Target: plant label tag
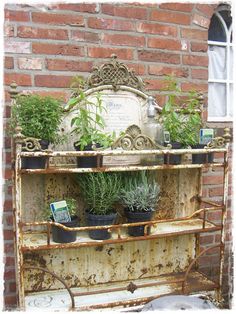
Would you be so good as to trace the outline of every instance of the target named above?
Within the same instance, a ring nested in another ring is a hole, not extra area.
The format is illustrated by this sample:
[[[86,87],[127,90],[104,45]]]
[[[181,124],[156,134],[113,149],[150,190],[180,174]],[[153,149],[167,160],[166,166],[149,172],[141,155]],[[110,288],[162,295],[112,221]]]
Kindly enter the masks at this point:
[[[168,131],[164,131],[163,134],[164,139],[164,143],[170,143],[170,133]]]
[[[200,136],[199,143],[202,144],[207,144],[212,141],[212,140],[214,137],[214,130],[212,129],[200,129]]]
[[[52,212],[53,216],[55,222],[67,222],[71,221],[71,219],[68,208],[67,204],[65,200],[61,200],[63,201],[54,202],[50,204],[50,208]]]

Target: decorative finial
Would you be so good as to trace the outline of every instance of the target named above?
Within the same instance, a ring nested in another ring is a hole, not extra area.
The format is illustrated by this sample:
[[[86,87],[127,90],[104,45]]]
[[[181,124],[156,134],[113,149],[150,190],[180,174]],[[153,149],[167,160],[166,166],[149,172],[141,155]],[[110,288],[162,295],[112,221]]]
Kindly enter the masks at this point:
[[[11,88],[9,92],[11,99],[15,99],[18,93],[18,91],[16,90],[18,86],[17,85],[15,81],[14,81],[10,84],[10,88]]]
[[[229,128],[225,128],[224,131],[223,138],[224,138],[226,143],[229,143],[230,142],[232,137],[230,133],[230,129]]]
[[[20,132],[22,132],[22,128],[20,126],[16,126],[15,131],[15,133],[13,137],[14,137],[15,143],[22,144],[24,141],[25,136]]]

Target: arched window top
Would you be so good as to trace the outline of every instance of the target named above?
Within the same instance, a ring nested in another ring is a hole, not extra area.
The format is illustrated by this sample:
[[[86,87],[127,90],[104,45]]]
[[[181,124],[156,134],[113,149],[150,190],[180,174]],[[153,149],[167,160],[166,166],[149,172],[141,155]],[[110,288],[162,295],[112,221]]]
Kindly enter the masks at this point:
[[[218,8],[217,12],[212,16],[211,22],[209,27],[208,38],[209,41],[226,42],[232,42],[232,18],[230,8],[228,5],[220,5]]]

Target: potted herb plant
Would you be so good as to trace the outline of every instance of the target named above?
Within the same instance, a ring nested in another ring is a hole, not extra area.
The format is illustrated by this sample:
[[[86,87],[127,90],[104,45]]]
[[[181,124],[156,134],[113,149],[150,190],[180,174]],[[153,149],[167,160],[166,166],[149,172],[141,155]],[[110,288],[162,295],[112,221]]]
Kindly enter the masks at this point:
[[[58,226],[52,225],[52,240],[57,243],[68,243],[76,241],[76,236],[77,232],[75,231],[68,231],[63,229]],[[65,198],[66,204],[67,202],[68,211],[70,215],[71,219],[71,221],[65,222],[58,222],[61,224],[66,227],[73,228],[78,226],[79,224],[79,220],[77,212],[77,201],[73,198]],[[43,219],[54,221],[51,210],[50,211],[50,206],[47,206],[44,211],[43,214]]]
[[[105,112],[105,107],[103,106],[101,94],[99,93],[95,94],[94,100],[90,99],[82,89],[83,85],[83,80],[79,77],[77,80],[78,87],[74,91],[71,98],[68,102],[68,110],[75,113],[71,121],[71,125],[73,128],[72,133],[74,133],[78,136],[78,140],[74,144],[75,149],[78,151],[89,151],[98,148],[108,148],[112,144],[114,140],[114,136],[104,132],[105,126],[105,122],[102,116],[103,112]],[[78,167],[96,167],[102,165],[102,157],[98,161],[96,156],[91,156],[89,157],[78,157],[77,159]]]
[[[193,147],[199,143],[199,135],[200,129],[202,125],[201,116],[199,111],[201,102],[199,96],[198,92],[192,91],[188,92],[184,105],[180,105],[180,97],[184,96],[181,90],[177,85],[177,82],[171,77],[167,77],[169,84],[167,90],[171,91],[169,95],[168,94],[168,99],[162,110],[160,119],[162,120],[164,130],[169,132],[170,136],[170,143],[173,149],[177,149],[189,147]],[[181,155],[171,155],[169,158],[169,164],[179,164],[181,161]],[[166,155],[163,162],[167,163],[167,157]]]
[[[147,171],[141,171],[134,174],[124,177],[119,199],[121,203],[124,207],[124,212],[126,216],[128,223],[141,222],[147,221],[151,220],[153,214],[156,209],[158,200],[159,198],[160,188],[154,178],[149,175]],[[129,227],[128,230],[129,235],[134,236],[144,236],[144,226],[135,226],[133,227]]]
[[[27,137],[32,137],[40,140],[40,144],[42,149],[48,148],[49,143],[56,143],[60,142],[61,138],[58,133],[63,114],[63,109],[62,105],[60,101],[50,96],[42,96],[35,94],[29,94],[27,95],[21,94],[16,97],[16,104],[12,108],[12,112],[10,122],[10,133],[13,134],[16,126],[19,125],[21,126],[23,135]],[[23,157],[22,160],[22,168],[44,168],[46,157]]]
[[[100,226],[113,224],[116,218],[117,214],[114,208],[114,204],[118,199],[121,187],[121,177],[119,173],[110,173],[103,172],[99,173],[86,173],[78,175],[77,178],[80,188],[83,197],[87,207],[86,210],[87,217],[87,221],[89,226]],[[103,229],[89,230],[89,235],[92,239],[101,240],[109,239],[111,235],[107,230]]]

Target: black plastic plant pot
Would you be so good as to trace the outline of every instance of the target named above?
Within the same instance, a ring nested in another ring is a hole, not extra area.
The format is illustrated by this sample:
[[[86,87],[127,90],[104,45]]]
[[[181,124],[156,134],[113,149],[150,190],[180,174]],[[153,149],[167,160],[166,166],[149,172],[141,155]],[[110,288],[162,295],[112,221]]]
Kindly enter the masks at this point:
[[[117,214],[115,213],[107,215],[96,215],[88,213],[87,214],[87,222],[88,226],[100,226],[109,225],[113,224],[117,216]],[[97,240],[105,240],[110,238],[111,237],[111,233],[107,231],[109,230],[103,229],[99,229],[95,230],[90,230],[89,233],[90,238]]]
[[[214,154],[212,153],[203,154],[199,153],[200,154],[193,154],[192,157],[192,162],[193,164],[197,164],[212,163],[214,159]],[[205,147],[207,145],[203,144],[197,144],[192,146],[192,149],[201,149]]]
[[[132,223],[149,221],[151,220],[153,213],[153,211],[140,212],[130,211],[126,209],[124,211],[127,218],[127,223]],[[131,236],[137,237],[138,236],[144,236],[144,225],[140,226],[128,227],[128,234]],[[148,227],[147,229],[147,233],[148,235],[150,231],[150,227]]]
[[[24,169],[43,169],[45,168],[46,160],[48,158],[44,157],[22,157],[22,161],[21,168]],[[42,150],[43,150],[47,149],[49,145],[49,141],[45,140],[40,140],[39,142],[41,146]],[[24,149],[23,147],[23,151],[25,151]],[[36,150],[34,151],[38,151],[40,150]]]
[[[76,241],[76,237],[77,233],[76,231],[68,231],[61,228],[57,226],[52,225],[52,238],[54,242],[59,243],[68,243]],[[59,223],[67,227],[72,228],[77,227],[79,224],[79,220],[77,216],[72,216],[70,222]],[[51,219],[53,220],[52,216]]]
[[[166,155],[164,157],[164,164],[168,164],[168,158],[169,156],[169,164],[176,165],[181,164],[181,155],[177,154],[173,155],[172,154],[168,156]],[[172,149],[180,149],[182,148],[182,144],[178,142],[171,142],[170,144],[172,145]],[[166,146],[167,146],[167,143],[163,144]]]
[[[102,156],[96,157],[98,156],[84,156],[80,157],[77,157],[77,166],[80,168],[92,168],[101,167],[102,165]],[[92,151],[92,144],[91,144],[84,147],[84,151]],[[81,151],[80,146],[77,146],[75,142],[74,145],[74,147],[76,151]],[[99,147],[98,144],[97,147]]]

